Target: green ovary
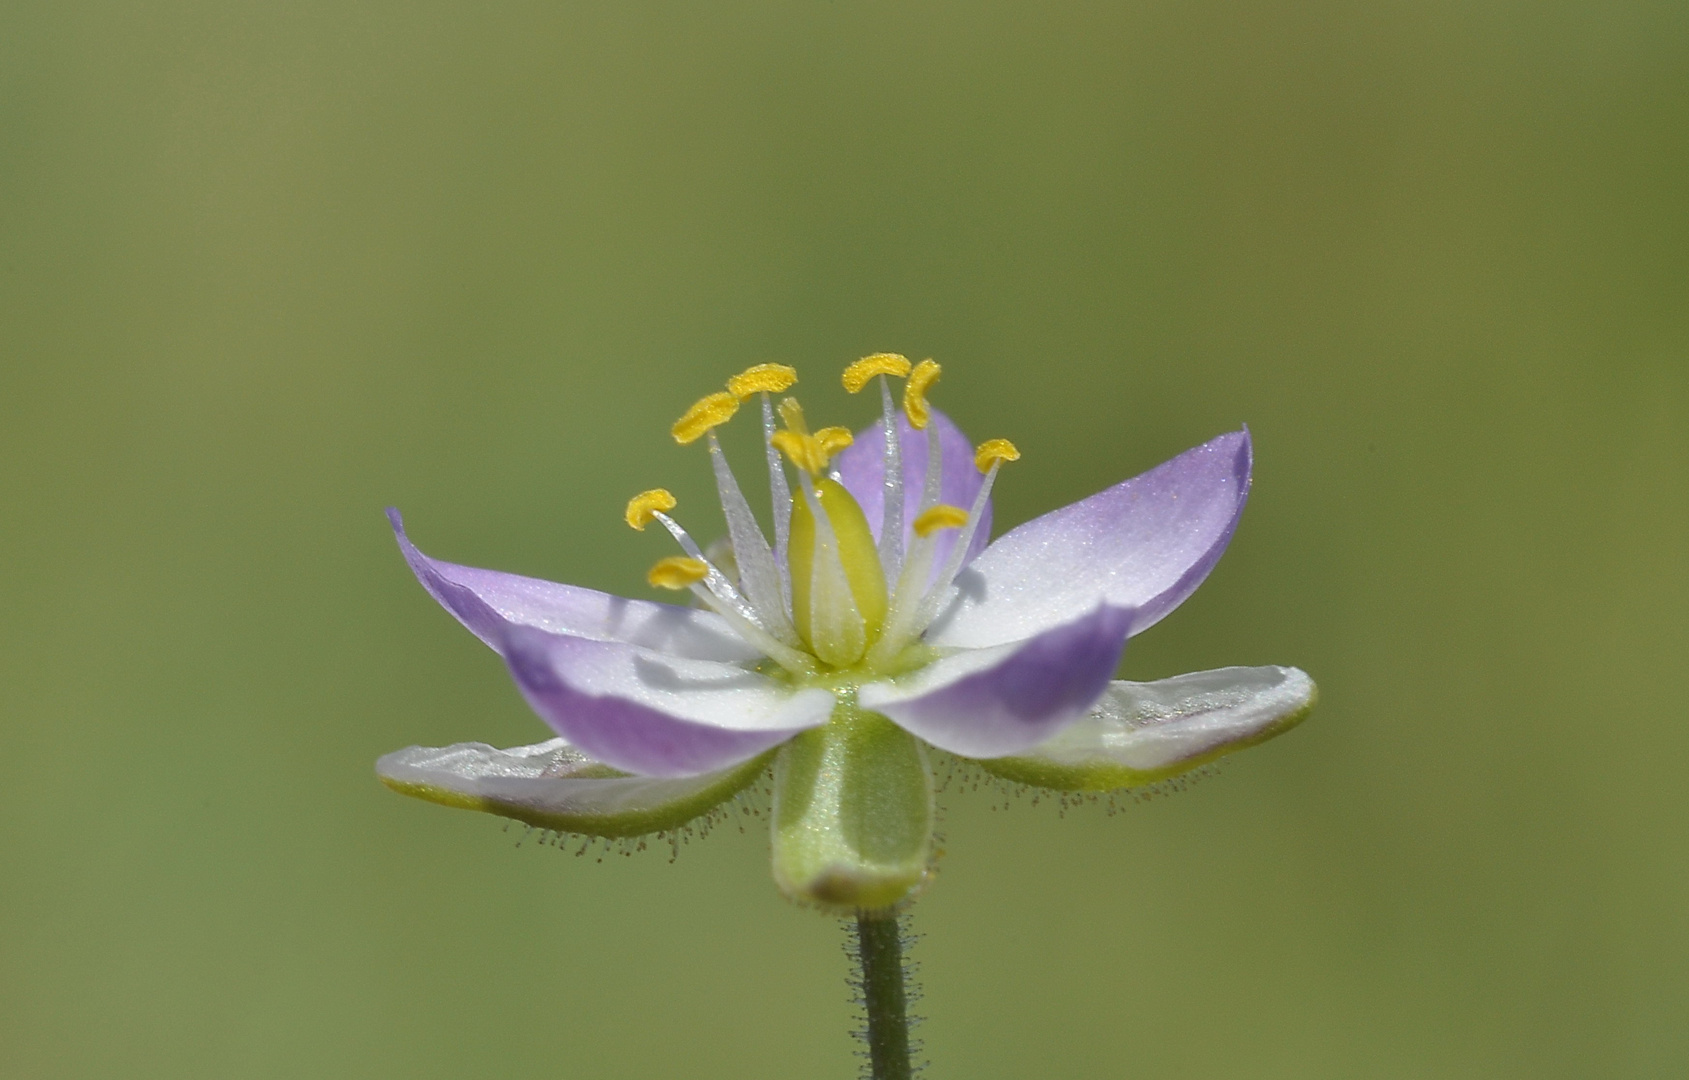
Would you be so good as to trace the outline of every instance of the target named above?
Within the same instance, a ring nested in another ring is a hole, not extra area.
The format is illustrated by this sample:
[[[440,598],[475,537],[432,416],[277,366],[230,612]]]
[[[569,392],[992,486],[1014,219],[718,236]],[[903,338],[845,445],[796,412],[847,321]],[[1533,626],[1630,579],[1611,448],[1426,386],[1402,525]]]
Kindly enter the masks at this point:
[[[841,701],[827,725],[801,734],[780,749],[776,759],[773,816],[773,877],[788,898],[837,911],[883,910],[894,908],[913,898],[929,879],[932,865],[934,812],[931,773],[921,743],[882,716]]]
[[[862,509],[844,487],[831,479],[814,480],[815,495],[825,515],[837,544],[837,556],[854,613],[838,609],[847,606],[846,597],[824,591],[828,573],[836,575],[838,569],[822,565],[822,592],[818,593],[816,582],[816,523],[806,496],[800,493],[793,498],[788,557],[792,588],[793,620],[800,636],[816,655],[836,668],[850,665],[859,659],[881,631],[887,608],[886,583],[872,534]]]

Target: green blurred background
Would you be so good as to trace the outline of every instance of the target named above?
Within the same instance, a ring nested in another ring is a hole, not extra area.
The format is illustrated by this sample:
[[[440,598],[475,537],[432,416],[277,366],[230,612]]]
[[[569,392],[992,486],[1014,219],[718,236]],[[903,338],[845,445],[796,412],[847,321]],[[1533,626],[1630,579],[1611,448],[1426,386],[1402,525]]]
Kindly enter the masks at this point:
[[[668,422],[733,370],[767,359],[798,364],[812,416],[860,425],[871,413],[836,388],[845,361],[884,348],[945,362],[938,399],[974,436],[1009,435],[1026,454],[999,485],[999,525],[1021,522],[1247,421],[1257,437],[1256,492],[1230,552],[1201,592],[1127,652],[1132,678],[1242,662],[1302,665],[1325,693],[1312,721],[1180,794],[1108,815],[952,797],[941,880],[916,907],[932,1077],[1674,1077],[1689,1074],[1689,724],[1689,4],[1658,2],[584,3],[14,3],[0,17],[0,1070],[5,1077],[851,1077],[840,928],[776,895],[760,830],[603,866],[525,844],[492,819],[404,800],[376,784],[372,760],[405,744],[545,738],[492,656],[427,599],[400,561],[380,511],[392,502],[434,555],[635,594],[663,544],[620,523],[629,493],[669,485],[701,534],[713,531],[705,458],[670,444]]]

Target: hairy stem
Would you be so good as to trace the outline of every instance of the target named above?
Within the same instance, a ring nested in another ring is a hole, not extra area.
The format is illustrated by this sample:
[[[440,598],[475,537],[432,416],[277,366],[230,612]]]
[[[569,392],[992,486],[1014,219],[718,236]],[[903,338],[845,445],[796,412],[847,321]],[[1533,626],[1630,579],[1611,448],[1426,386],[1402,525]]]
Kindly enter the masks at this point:
[[[897,917],[863,912],[856,916],[857,957],[860,965],[860,987],[867,1020],[865,1032],[872,1080],[909,1080],[913,1075],[909,1034],[908,1001],[900,922]]]

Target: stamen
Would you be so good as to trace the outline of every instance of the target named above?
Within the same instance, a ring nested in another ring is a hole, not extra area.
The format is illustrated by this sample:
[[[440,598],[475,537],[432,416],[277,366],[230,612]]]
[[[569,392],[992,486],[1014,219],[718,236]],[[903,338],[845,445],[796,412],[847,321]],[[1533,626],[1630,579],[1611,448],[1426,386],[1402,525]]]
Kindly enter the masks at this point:
[[[948,597],[951,585],[960,570],[986,504],[990,496],[1002,460],[1016,460],[1018,451],[1015,456],[992,461],[986,470],[984,480],[976,495],[966,523],[955,538],[948,558],[941,571],[923,597],[910,629],[912,637],[923,633],[937,616],[942,602]]]
[[[860,392],[871,378],[881,375],[904,377],[910,373],[911,363],[905,356],[892,353],[876,353],[862,358],[848,366],[842,374],[842,384],[851,395]]]
[[[714,594],[704,584],[693,584],[690,589],[707,607],[721,616],[741,638],[789,671],[800,676],[813,674],[818,667],[809,655],[776,640],[753,621]]]
[[[786,475],[780,459],[780,452],[771,440],[776,430],[772,402],[766,393],[762,397],[762,411],[766,456],[769,473],[775,537],[773,554],[779,574],[784,607],[789,611],[791,599],[791,583],[787,555],[789,544],[791,512],[791,494]]]
[[[931,570],[937,538],[930,534],[916,537],[906,553],[906,560],[891,596],[890,608],[881,634],[868,651],[864,661],[871,668],[885,668],[918,634],[910,631],[918,612],[923,591]]]
[[[966,524],[968,520],[968,512],[959,507],[947,504],[938,504],[926,510],[917,516],[912,527],[917,536],[924,538],[939,530],[957,528]]]
[[[703,560],[684,556],[669,556],[658,561],[648,573],[647,580],[652,586],[674,590],[683,590],[705,579],[709,573],[709,564]]]
[[[798,638],[787,617],[779,573],[767,542],[737,482],[713,431],[707,436],[718,492],[740,576],[740,585],[762,625],[775,637],[789,645],[797,646]]]
[[[915,365],[906,382],[903,397],[904,410],[912,426],[917,429],[926,428],[930,418],[930,410],[924,396],[930,388],[938,380],[942,370],[940,365],[929,358]]]
[[[630,499],[625,510],[625,519],[628,525],[636,530],[641,531],[652,521],[656,513],[671,510],[677,505],[673,495],[665,489],[658,488],[643,492]]]
[[[676,442],[685,445],[691,443],[713,428],[722,424],[732,417],[739,407],[739,401],[732,393],[717,392],[706,396],[693,404],[673,426],[671,432]]]
[[[904,552],[904,544],[902,527],[904,504],[901,452],[901,435],[888,380],[880,378],[882,404],[882,433],[884,437],[882,518],[878,552],[888,580],[895,582],[900,577]]]
[[[754,610],[728,578],[704,556],[703,552],[683,527],[665,513],[655,510],[651,515],[663,525],[688,556],[704,563],[707,568],[707,576],[704,580],[704,585],[721,603],[730,607],[743,620],[760,628],[760,623]]]
[[[897,586],[883,633],[870,649],[866,661],[871,666],[884,666],[924,632],[937,616],[971,544],[1002,462],[1017,460],[1019,453],[1008,440],[994,439],[981,445],[975,458],[988,460],[985,478],[954,541],[947,561],[929,587],[922,593],[936,543],[930,534],[919,534],[920,517],[916,524],[918,537]],[[954,507],[933,506],[928,512]]]
[[[927,447],[926,471],[924,477],[921,507],[923,511],[937,504],[941,489],[942,475],[942,448],[937,427],[928,426],[925,431]]]
[[[755,365],[728,379],[726,390],[741,402],[758,393],[782,392],[799,381],[795,369],[789,366],[775,363]]]
[[[996,462],[1011,462],[1019,460],[1020,454],[1018,450],[1009,440],[1001,438],[993,438],[982,443],[976,448],[975,463],[977,471],[984,473]]]

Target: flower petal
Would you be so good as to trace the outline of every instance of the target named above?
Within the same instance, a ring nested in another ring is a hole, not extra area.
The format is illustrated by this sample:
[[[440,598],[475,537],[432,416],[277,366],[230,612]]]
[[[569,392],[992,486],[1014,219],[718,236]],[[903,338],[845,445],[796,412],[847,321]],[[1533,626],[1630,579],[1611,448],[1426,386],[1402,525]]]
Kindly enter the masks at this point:
[[[1247,430],[1220,436],[1143,474],[1015,528],[995,541],[956,580],[958,597],[927,631],[926,641],[940,647],[981,648],[1030,637],[1100,603],[1135,609],[1129,633],[1138,634],[1166,615],[1196,589],[1216,563],[1234,531],[1250,487],[1251,445]]]
[[[441,748],[413,746],[381,757],[375,767],[382,782],[396,791],[445,805],[502,815],[539,828],[602,837],[633,837],[680,827],[738,793],[765,770],[765,755],[720,771],[675,779],[626,775],[596,761],[560,738],[539,744],[502,750],[482,743],[463,743]]]
[[[1266,667],[1232,667],[1193,673],[1149,683],[1114,682],[1091,714],[1023,754],[978,762],[984,769],[1010,780],[1064,790],[1108,790],[1148,783],[1174,776],[1226,754],[1262,742],[1296,725],[1310,712],[1318,697],[1313,681],[1298,668]]]
[[[678,777],[699,775],[745,761],[785,741],[799,731],[825,723],[833,704],[833,694],[821,689],[791,690],[782,684],[740,666],[661,653],[625,644],[554,634],[525,627],[512,627],[506,632],[503,651],[515,679],[528,702],[552,728],[580,750],[613,767],[646,776]]]
[[[560,634],[627,643],[678,656],[704,660],[743,661],[758,659],[762,654],[739,637],[718,614],[695,609],[619,597],[589,589],[436,560],[424,555],[408,540],[399,511],[389,508],[388,515],[405,559],[426,590],[484,642],[500,652],[505,630],[513,626],[529,626]]]
[[[862,708],[882,713],[907,730],[939,748],[969,757],[993,757],[1020,752],[1041,742],[1088,711],[1108,685],[1121,656],[1132,617],[1131,610],[1101,605],[1082,617],[1020,642],[946,656],[900,680],[864,685],[857,698]]]
[[[861,506],[877,542],[884,517],[884,442],[882,419],[857,434],[854,442],[835,458],[833,464],[839,480]],[[974,465],[974,449],[963,432],[945,415],[934,407],[930,425],[938,431],[941,450],[940,502],[965,508],[970,507],[984,479]],[[906,417],[899,413],[904,501],[904,550],[908,548],[914,537],[912,525],[920,509],[927,458],[927,435],[911,426]],[[989,541],[992,510],[988,501],[970,545],[969,559],[976,557]],[[954,544],[956,533],[947,529],[937,535],[933,563],[935,575],[944,565]]]

